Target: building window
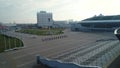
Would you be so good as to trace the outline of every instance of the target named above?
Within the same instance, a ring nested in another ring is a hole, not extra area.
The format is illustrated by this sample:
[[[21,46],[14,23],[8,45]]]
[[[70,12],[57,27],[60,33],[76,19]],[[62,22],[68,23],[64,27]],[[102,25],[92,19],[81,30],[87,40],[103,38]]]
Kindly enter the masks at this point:
[[[48,22],[50,22],[50,18],[48,18]]]

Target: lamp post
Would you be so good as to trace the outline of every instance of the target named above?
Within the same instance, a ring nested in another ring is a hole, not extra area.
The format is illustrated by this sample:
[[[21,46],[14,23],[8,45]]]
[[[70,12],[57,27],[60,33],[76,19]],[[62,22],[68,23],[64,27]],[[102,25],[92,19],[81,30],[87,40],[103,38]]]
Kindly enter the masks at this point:
[[[4,34],[3,38],[4,37],[5,49],[6,50],[7,50],[6,39]]]
[[[15,49],[17,47],[16,44],[17,46],[16,41],[16,37],[14,40]]]
[[[8,41],[9,49],[11,49],[11,45],[10,38],[8,38]]]

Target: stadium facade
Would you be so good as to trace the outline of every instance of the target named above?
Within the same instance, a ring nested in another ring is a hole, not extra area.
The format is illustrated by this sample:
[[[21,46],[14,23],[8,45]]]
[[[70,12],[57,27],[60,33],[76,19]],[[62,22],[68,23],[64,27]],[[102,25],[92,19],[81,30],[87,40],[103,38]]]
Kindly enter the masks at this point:
[[[87,19],[84,20],[76,23],[73,23],[71,26],[71,30],[76,31],[82,30],[83,31],[111,31],[115,30],[115,29],[120,27],[120,21],[117,17],[117,19],[115,17],[117,16],[99,16],[101,17],[95,17]],[[113,19],[113,17],[115,18],[116,19]],[[108,18],[109,18],[109,19],[108,20]],[[111,18],[111,17],[112,17],[112,18]]]

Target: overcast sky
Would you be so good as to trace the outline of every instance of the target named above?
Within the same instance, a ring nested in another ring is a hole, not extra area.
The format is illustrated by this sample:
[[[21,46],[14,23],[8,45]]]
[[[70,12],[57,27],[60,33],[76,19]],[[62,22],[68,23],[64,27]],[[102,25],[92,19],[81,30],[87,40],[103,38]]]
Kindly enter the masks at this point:
[[[0,22],[4,22],[7,23],[11,22],[12,24],[12,22],[21,23],[36,23],[36,13],[43,10],[48,12],[52,12],[53,14],[53,19],[56,20],[67,20],[72,19],[76,21],[79,21],[89,17],[93,17],[92,16],[101,14],[106,15],[115,15],[120,14],[120,0],[0,0]]]

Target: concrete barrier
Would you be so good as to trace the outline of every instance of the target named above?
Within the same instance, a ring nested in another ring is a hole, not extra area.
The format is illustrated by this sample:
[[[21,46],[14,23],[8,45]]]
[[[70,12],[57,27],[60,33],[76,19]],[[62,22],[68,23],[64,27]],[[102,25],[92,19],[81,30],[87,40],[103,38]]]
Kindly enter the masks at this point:
[[[88,66],[80,65],[73,63],[64,63],[60,61],[56,60],[52,60],[38,56],[36,56],[37,64],[41,63],[46,65],[52,68],[100,68],[102,67],[94,66]]]
[[[60,39],[68,37],[67,35],[59,35],[61,36],[50,37],[41,39],[43,42],[53,40]]]

